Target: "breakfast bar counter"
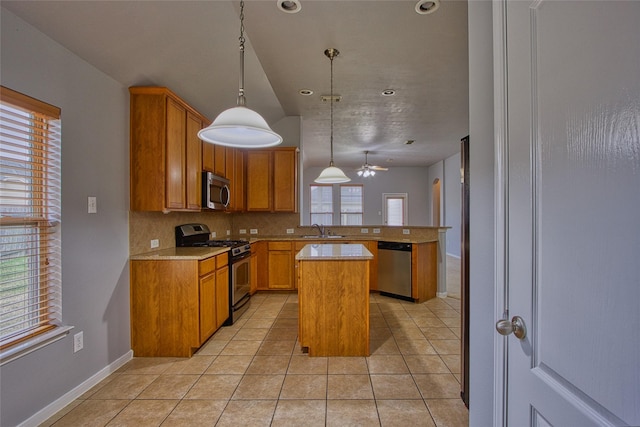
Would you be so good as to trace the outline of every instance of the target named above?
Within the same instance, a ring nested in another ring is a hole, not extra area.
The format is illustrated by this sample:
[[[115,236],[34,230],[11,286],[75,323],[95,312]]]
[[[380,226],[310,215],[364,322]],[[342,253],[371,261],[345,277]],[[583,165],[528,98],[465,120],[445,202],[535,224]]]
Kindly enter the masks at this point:
[[[308,351],[309,356],[369,356],[369,263],[373,256],[363,244],[307,244],[296,256],[297,270],[299,287],[298,291],[299,307],[299,340],[303,351]]]

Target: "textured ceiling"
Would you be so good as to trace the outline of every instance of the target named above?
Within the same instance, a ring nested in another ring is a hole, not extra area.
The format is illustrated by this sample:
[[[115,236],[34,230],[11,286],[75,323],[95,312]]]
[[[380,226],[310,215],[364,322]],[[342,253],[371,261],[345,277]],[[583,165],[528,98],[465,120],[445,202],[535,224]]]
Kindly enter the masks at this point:
[[[429,16],[415,13],[415,1],[323,1],[301,0],[302,10],[294,15],[280,11],[275,0],[250,1],[245,3],[245,28],[247,40],[245,75],[247,106],[259,112],[272,124],[286,116],[302,116],[303,159],[306,166],[327,166],[329,159],[330,105],[320,97],[330,93],[330,62],[323,52],[327,47],[337,48],[341,53],[334,61],[334,95],[341,95],[341,101],[334,104],[334,161],[340,167],[356,168],[364,162],[364,150],[370,151],[369,163],[387,167],[430,165],[459,151],[459,140],[468,134],[467,5],[465,1],[443,0],[438,10]],[[2,5],[93,65],[124,85],[166,85],[211,119],[236,103],[239,66],[238,42],[239,30],[239,1],[2,1]],[[380,93],[386,89],[396,90],[396,96],[385,97]],[[298,93],[300,89],[311,89],[314,95],[305,97]]]

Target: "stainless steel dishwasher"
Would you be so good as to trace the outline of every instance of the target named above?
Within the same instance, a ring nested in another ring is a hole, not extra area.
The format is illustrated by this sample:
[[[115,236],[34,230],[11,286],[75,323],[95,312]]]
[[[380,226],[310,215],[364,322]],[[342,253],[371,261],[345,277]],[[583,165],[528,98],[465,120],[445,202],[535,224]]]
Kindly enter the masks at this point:
[[[412,276],[411,265],[411,259],[412,243],[378,241],[378,289],[381,294],[412,301],[411,276]]]

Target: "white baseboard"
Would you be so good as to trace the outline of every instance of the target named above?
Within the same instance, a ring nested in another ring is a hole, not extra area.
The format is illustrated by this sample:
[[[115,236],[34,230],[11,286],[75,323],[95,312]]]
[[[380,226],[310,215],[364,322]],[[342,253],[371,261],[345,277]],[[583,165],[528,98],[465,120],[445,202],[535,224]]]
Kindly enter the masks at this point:
[[[92,376],[47,406],[36,413],[26,420],[20,423],[18,427],[36,427],[54,415],[111,374],[117,370],[133,358],[133,350],[129,351],[109,365],[102,369]]]
[[[436,296],[439,298],[446,298],[448,294],[446,291],[444,292],[437,292]]]

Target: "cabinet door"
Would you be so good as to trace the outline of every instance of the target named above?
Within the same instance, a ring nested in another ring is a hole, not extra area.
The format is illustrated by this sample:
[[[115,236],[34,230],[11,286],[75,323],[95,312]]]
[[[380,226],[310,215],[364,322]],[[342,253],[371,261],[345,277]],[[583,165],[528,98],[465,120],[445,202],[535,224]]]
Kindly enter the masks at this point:
[[[271,151],[261,150],[253,150],[247,152],[246,163],[246,211],[271,211],[272,207],[272,180],[271,182],[272,172]]]
[[[201,146],[202,144],[198,137],[197,133],[202,127],[202,123],[199,118],[188,112],[186,127],[186,187],[187,209],[196,210],[200,210],[201,206]]]
[[[218,145],[214,145],[215,155],[214,170],[214,174],[222,177],[226,177],[226,152],[227,148],[223,146]]]
[[[224,267],[218,269],[216,272],[216,329],[220,327],[228,318],[230,313],[229,312],[229,267],[225,265]]]
[[[269,242],[268,265],[269,289],[294,289],[294,260],[291,242]]]
[[[213,144],[206,142],[202,142],[202,170],[205,171],[214,172],[215,158],[215,149]]]
[[[186,151],[185,147],[186,139],[186,109],[170,98],[167,98],[167,122],[166,161],[166,207],[169,209],[184,209],[186,206],[186,182],[185,178],[186,162]]]
[[[216,273],[212,273],[199,279],[199,287],[200,296],[199,300],[200,320],[200,344],[202,344],[214,333],[217,328],[216,301]]]
[[[297,152],[294,148],[290,150],[276,151],[273,152],[273,195],[274,199],[273,204],[273,210],[276,212],[297,212],[297,169],[296,165],[297,159]]]
[[[227,177],[230,181],[230,202],[228,208],[229,211],[234,212],[242,212],[245,206],[244,201],[244,152],[239,149],[227,147],[227,156],[226,167]]]

